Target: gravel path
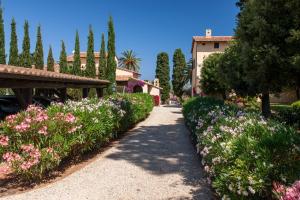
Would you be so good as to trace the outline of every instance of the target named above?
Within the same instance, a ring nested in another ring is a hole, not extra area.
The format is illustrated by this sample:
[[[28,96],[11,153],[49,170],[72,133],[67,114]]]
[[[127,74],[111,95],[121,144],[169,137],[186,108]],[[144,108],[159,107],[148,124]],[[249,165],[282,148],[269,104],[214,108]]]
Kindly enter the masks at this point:
[[[180,108],[172,107],[156,107],[148,118],[142,122],[118,143],[113,147],[105,151],[98,159],[82,169],[59,181],[48,185],[44,187],[20,194],[1,198],[8,200],[78,200],[84,199],[95,200],[129,200],[137,199],[141,200],[146,199],[152,200],[169,199],[197,199],[206,200],[211,199],[211,193],[205,183],[205,179],[201,168],[200,159],[196,156],[195,151],[191,144],[187,130],[184,125]]]

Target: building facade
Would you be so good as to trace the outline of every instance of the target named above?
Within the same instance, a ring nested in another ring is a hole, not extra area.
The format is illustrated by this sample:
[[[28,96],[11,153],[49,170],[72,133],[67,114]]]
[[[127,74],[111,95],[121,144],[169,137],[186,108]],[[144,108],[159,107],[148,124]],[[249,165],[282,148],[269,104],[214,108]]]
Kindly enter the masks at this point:
[[[192,96],[197,95],[201,95],[200,82],[201,72],[201,68],[202,70],[204,60],[211,54],[216,53],[221,53],[225,51],[225,50],[233,39],[233,37],[231,36],[212,36],[212,32],[211,28],[206,30],[206,35],[204,36],[195,36],[193,37],[192,46],[192,51],[191,49],[193,63],[192,78]]]

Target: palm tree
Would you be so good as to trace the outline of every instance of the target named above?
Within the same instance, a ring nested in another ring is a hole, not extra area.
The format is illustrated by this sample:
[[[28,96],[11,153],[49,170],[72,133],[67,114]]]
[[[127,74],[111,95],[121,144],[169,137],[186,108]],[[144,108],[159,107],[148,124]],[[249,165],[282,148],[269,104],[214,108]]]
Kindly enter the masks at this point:
[[[136,54],[131,50],[127,50],[122,53],[122,57],[119,59],[120,63],[120,67],[130,70],[132,70],[138,72],[140,68],[140,63],[141,59],[136,57]]]

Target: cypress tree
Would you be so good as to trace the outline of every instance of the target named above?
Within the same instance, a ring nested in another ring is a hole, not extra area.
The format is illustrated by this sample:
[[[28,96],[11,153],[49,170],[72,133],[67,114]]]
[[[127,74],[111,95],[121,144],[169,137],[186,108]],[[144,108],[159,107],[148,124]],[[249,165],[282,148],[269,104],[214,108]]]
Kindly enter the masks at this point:
[[[66,50],[65,46],[64,41],[62,41],[61,46],[60,58],[59,63],[60,69],[60,73],[68,73],[67,59]]]
[[[38,26],[37,31],[37,40],[36,45],[34,58],[35,66],[36,69],[43,69],[44,67],[44,59],[43,48],[41,32],[41,28],[42,27]]]
[[[14,19],[12,19],[11,28],[11,34],[10,49],[9,60],[8,64],[10,65],[17,66],[19,65],[19,61],[18,48],[17,40],[16,27],[16,23]]]
[[[73,67],[72,74],[77,75],[81,75],[81,68],[80,51],[80,43],[78,31],[76,32],[75,43],[75,50],[74,54]]]
[[[107,78],[110,82],[110,83],[106,91],[107,91],[107,94],[111,94],[114,92],[116,84],[116,79],[115,81],[116,75],[116,70],[117,64],[115,59],[116,55],[115,48],[115,35],[113,21],[112,17],[109,18],[108,27],[108,42],[107,47],[108,51],[107,62]]]
[[[169,84],[170,78],[170,74],[169,59],[168,54],[164,52],[161,53],[159,53],[157,57],[156,70],[156,78],[158,78],[160,82],[160,87],[164,88],[163,89],[161,93],[161,99],[164,104],[169,97],[170,87],[170,82]]]
[[[55,62],[53,57],[52,48],[51,46],[50,46],[47,59],[47,71],[52,71],[53,73],[54,69],[54,62]]]
[[[183,88],[186,82],[184,75],[187,69],[185,57],[181,49],[176,49],[173,56],[173,69],[172,80],[172,84],[175,95],[179,97],[180,99],[183,94]]]
[[[22,51],[23,49],[20,59],[20,66],[25,67],[31,68],[31,62],[30,45],[29,30],[29,26],[28,21],[25,21],[24,28],[24,37],[22,47]]]
[[[88,46],[87,53],[87,57],[85,75],[88,77],[95,78],[96,74],[95,64],[94,47],[94,39],[92,27],[90,26],[89,30],[88,43],[87,48]]]
[[[107,64],[106,58],[105,41],[104,34],[102,34],[101,45],[100,53],[99,64],[99,79],[107,79],[106,74],[106,66],[107,68],[106,64]]]
[[[3,11],[1,7],[0,8],[0,64],[6,64],[5,46],[5,39],[4,26],[3,15]]]

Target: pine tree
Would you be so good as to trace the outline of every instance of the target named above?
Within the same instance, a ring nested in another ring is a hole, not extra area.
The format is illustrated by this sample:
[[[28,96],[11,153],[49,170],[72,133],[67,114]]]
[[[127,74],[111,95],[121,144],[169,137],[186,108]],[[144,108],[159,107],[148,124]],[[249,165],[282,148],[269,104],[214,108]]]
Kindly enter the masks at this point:
[[[102,34],[101,43],[100,55],[99,62],[99,79],[107,79],[107,72],[106,74],[107,68],[106,70],[107,66],[106,54],[105,45],[105,41],[104,34]]]
[[[25,21],[24,28],[24,37],[22,47],[22,51],[23,49],[20,59],[20,66],[25,67],[31,68],[32,63],[31,58],[30,49],[30,45],[29,30],[29,26],[28,21]]]
[[[6,64],[6,60],[5,47],[5,39],[4,26],[3,15],[3,11],[1,7],[0,8],[0,64]]]
[[[95,78],[96,76],[95,60],[94,49],[94,37],[92,27],[90,26],[89,30],[88,43],[87,48],[88,46],[87,53],[87,57],[85,75],[87,77]]]
[[[37,31],[37,40],[36,45],[34,58],[35,68],[38,69],[44,69],[44,57],[43,48],[42,39],[41,30],[41,26],[38,26]]]
[[[75,40],[75,49],[74,54],[73,67],[72,74],[77,75],[81,75],[81,68],[80,51],[80,43],[79,34],[77,30]]]
[[[68,73],[67,58],[66,50],[65,45],[63,40],[61,43],[61,44],[60,60],[59,61],[60,73]]]
[[[110,83],[106,91],[107,91],[107,94],[111,94],[115,91],[116,83],[116,79],[115,81],[116,75],[116,70],[117,64],[115,59],[116,55],[115,48],[115,35],[113,21],[112,17],[109,18],[108,27],[108,42],[107,47],[108,51],[107,64],[107,78],[110,82]]]
[[[54,61],[55,63],[53,56],[52,47],[50,46],[47,59],[47,71],[51,71],[54,72]]]
[[[158,78],[160,83],[160,87],[162,87],[161,98],[161,99],[164,104],[169,97],[170,87],[170,74],[169,59],[168,54],[164,52],[163,52],[159,54],[158,54],[157,58],[156,69],[156,78]]]
[[[183,88],[186,82],[185,77],[184,75],[187,69],[185,57],[181,49],[176,49],[173,56],[173,69],[172,80],[172,84],[175,95],[179,97],[180,99],[183,94]]]
[[[12,19],[11,28],[11,33],[10,50],[9,60],[8,64],[10,65],[17,66],[19,65],[19,62],[18,47],[17,40],[16,27],[16,23],[14,19]]]

